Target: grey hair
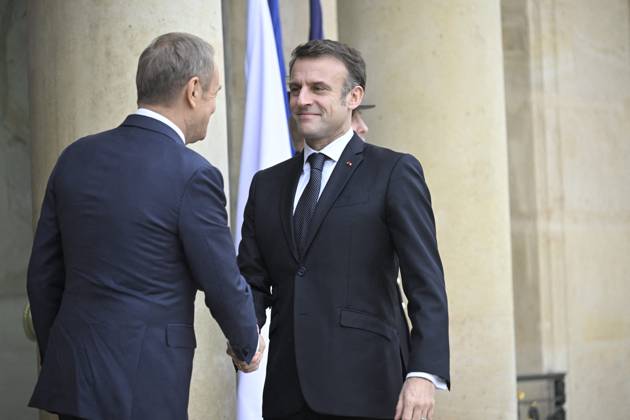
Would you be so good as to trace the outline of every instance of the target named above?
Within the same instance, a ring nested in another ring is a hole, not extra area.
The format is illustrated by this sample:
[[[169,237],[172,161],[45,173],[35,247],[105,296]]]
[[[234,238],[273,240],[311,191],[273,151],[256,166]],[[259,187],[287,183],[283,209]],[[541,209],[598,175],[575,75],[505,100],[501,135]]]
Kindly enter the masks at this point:
[[[174,32],[161,35],[153,40],[140,56],[136,76],[137,104],[169,104],[174,100],[176,95],[192,77],[199,77],[204,93],[209,88],[214,70],[214,50],[212,46],[201,38],[191,34]]]

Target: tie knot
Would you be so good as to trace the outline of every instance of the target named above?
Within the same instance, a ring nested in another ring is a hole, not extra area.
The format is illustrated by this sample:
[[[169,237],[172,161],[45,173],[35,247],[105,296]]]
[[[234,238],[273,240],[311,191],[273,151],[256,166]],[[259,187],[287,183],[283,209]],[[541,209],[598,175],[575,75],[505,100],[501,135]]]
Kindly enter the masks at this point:
[[[311,170],[315,170],[322,171],[323,165],[326,159],[326,155],[322,153],[312,153],[308,158],[308,162],[310,163],[311,169]]]

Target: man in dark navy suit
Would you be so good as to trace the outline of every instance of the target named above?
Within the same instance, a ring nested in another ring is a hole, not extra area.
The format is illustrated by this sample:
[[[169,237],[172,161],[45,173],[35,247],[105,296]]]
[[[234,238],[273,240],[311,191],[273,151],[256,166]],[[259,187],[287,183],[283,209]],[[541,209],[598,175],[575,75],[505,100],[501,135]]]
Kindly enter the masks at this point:
[[[264,343],[260,345],[251,291],[239,272],[227,221],[222,176],[214,166],[185,145],[204,138],[220,86],[211,45],[194,35],[171,33],[156,38],[140,56],[136,78],[139,110],[113,130],[79,139],[63,151],[49,179],[34,240],[28,275],[27,287],[42,364],[41,371],[30,405],[60,414],[62,419],[117,420],[186,420],[195,338],[193,326],[194,300],[197,290],[204,291],[206,304],[226,336],[239,365],[252,369],[257,365]]]
[[[367,418],[428,420],[433,416],[435,389],[446,389],[450,385],[447,299],[430,197],[422,169],[416,158],[363,142],[351,128],[352,111],[361,104],[365,87],[365,63],[357,50],[335,41],[315,40],[295,48],[291,62],[289,86],[291,110],[306,144],[303,151],[291,159],[254,175],[245,212],[238,263],[253,291],[259,325],[266,323],[265,309],[271,306],[270,345],[262,410],[265,419],[302,420],[362,419]],[[408,313],[413,329],[409,332],[403,313],[397,279],[399,268],[408,302]]]

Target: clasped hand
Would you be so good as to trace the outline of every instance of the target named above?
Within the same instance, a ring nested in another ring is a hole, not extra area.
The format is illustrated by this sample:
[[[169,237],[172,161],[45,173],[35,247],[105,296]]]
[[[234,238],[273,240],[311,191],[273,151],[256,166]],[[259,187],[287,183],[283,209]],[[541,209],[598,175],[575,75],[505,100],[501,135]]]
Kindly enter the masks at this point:
[[[249,373],[257,370],[260,364],[266,345],[263,336],[259,334],[258,348],[255,354],[249,364],[241,360],[236,356],[228,341],[226,352],[232,359],[234,364],[237,369],[243,371],[241,372]]]

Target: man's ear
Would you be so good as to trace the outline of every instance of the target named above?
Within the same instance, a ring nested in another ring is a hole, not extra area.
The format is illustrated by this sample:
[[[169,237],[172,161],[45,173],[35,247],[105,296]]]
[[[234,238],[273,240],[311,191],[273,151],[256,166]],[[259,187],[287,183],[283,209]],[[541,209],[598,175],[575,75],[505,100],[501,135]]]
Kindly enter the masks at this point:
[[[360,105],[363,99],[364,95],[364,91],[363,87],[357,85],[352,88],[347,97],[347,103],[348,107],[354,110],[356,108]]]
[[[184,90],[186,103],[192,108],[196,108],[198,104],[200,99],[201,99],[202,89],[199,77],[193,76],[186,84]]]

